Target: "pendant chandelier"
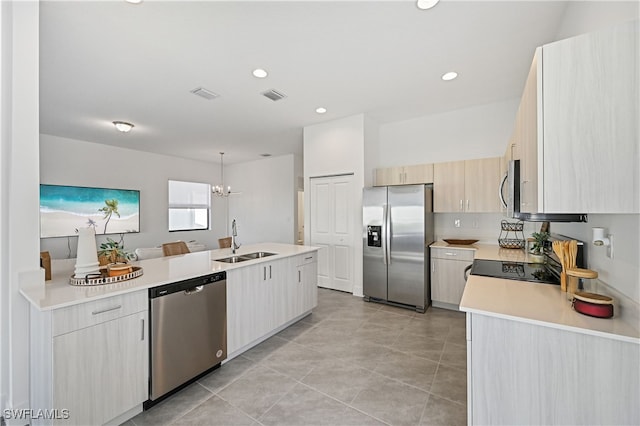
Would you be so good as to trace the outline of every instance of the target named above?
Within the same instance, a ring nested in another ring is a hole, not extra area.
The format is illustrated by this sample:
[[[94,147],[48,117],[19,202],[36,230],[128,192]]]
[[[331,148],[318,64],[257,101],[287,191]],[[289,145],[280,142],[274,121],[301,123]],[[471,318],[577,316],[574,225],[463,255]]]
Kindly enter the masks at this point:
[[[220,185],[212,185],[212,191],[213,195],[221,197],[226,197],[231,194],[231,190],[230,186],[224,187],[224,167],[223,158],[224,152],[220,152],[221,159],[220,164],[221,162],[220,171]]]

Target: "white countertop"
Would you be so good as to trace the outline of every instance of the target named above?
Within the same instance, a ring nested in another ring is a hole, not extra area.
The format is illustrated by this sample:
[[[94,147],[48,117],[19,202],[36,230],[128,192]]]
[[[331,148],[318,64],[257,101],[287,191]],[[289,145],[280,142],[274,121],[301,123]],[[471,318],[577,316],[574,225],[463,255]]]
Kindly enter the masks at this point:
[[[572,309],[571,302],[567,300],[567,294],[561,291],[559,286],[471,275],[467,281],[460,305],[462,311],[480,314],[582,333],[640,344],[640,331],[621,319],[615,316],[609,319],[595,318],[581,314]]]
[[[609,319],[594,318],[575,312],[567,298],[566,293],[561,291],[559,286],[471,275],[467,281],[460,305],[460,310],[464,311],[561,329],[640,344],[640,332],[637,327],[626,321],[615,313],[619,311],[614,303],[614,317]],[[494,244],[452,245],[439,241],[429,245],[435,247],[475,250],[474,259],[499,260],[505,261],[530,262],[524,250],[504,249]]]
[[[132,264],[143,268],[143,275],[134,279],[118,283],[93,286],[73,286],[69,284],[69,279],[73,272],[75,264],[74,259],[52,261],[52,280],[26,287],[20,290],[21,294],[36,308],[42,311],[54,309],[149,288],[221,271],[225,271],[315,251],[318,247],[273,243],[262,243],[244,246],[237,250],[237,255],[261,251],[265,252],[278,253],[273,256],[232,264],[215,261],[232,255],[230,248],[205,251],[138,261]]]

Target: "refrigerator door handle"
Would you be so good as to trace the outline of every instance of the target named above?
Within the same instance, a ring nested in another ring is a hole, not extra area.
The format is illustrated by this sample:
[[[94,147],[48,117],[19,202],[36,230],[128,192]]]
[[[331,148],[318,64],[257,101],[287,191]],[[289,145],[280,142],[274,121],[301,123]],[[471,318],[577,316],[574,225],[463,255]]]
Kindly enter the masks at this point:
[[[382,233],[381,238],[383,239],[382,244],[383,260],[383,264],[386,265],[388,264],[387,260],[388,256],[387,249],[388,223],[387,219],[388,213],[388,206],[385,202],[383,205],[383,220]]]
[[[386,251],[386,264],[391,264],[391,231],[392,233],[391,226],[391,205],[385,204],[386,209],[385,222],[385,243],[384,243]]]

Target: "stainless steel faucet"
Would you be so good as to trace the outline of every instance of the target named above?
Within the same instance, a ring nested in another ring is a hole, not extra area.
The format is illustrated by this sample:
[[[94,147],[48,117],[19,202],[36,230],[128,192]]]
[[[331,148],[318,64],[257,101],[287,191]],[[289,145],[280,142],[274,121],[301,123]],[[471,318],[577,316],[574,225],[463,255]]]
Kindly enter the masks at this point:
[[[237,230],[236,220],[234,219],[233,218],[232,225],[232,239],[231,243],[232,253],[236,255],[236,251],[240,246],[240,244],[236,244]]]

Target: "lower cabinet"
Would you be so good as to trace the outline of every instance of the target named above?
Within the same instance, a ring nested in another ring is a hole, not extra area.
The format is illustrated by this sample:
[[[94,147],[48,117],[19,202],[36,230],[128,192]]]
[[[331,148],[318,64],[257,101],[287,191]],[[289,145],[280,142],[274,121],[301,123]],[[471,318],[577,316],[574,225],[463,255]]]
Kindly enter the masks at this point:
[[[431,297],[433,306],[438,307],[452,309],[458,309],[464,290],[466,281],[464,276],[465,268],[473,263],[474,250],[450,248],[439,248],[431,247]]]
[[[640,344],[613,339],[473,313],[467,313],[468,425],[513,425],[517,424],[540,425],[592,425],[599,424],[622,425],[640,425],[640,362]]]
[[[230,359],[272,334],[276,330],[317,306],[317,253],[312,253],[279,259],[250,266],[245,266],[227,271],[227,349]]]
[[[295,283],[297,287],[295,293],[297,297],[296,306],[298,315],[305,312],[309,311],[317,306],[317,253],[314,252],[294,258],[296,262],[297,281]]]
[[[148,293],[144,291],[108,298],[47,312],[32,312],[32,350],[39,355],[32,357],[32,401],[36,407],[44,409],[56,409],[58,418],[52,423],[70,425],[96,425],[111,422],[131,411],[141,411],[141,404],[148,399]],[[32,424],[51,424],[51,419],[35,419]],[[122,421],[133,415],[129,414]]]

